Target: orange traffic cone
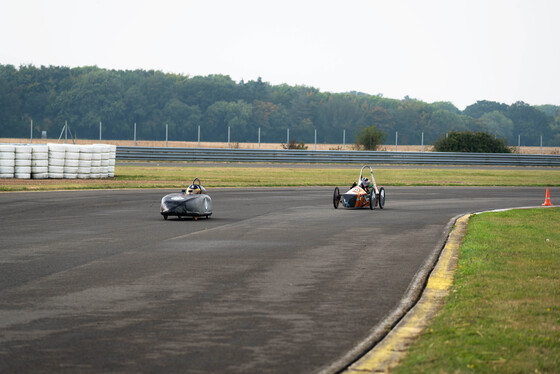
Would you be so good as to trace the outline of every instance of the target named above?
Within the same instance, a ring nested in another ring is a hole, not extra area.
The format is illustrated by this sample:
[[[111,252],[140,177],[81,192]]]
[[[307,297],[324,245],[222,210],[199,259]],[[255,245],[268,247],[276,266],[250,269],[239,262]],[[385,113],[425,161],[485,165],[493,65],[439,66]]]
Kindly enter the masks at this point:
[[[550,201],[549,188],[547,188],[546,191],[546,195],[545,202],[541,205],[544,206],[553,206]]]

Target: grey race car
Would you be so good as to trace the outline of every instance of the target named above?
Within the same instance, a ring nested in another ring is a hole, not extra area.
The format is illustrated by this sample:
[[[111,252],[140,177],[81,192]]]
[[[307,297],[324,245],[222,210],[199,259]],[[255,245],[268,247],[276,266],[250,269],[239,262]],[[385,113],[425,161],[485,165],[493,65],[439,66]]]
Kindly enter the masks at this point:
[[[208,218],[212,213],[212,200],[200,182],[199,178],[195,178],[190,186],[186,190],[184,189],[179,193],[168,194],[162,198],[161,203],[160,212],[164,219],[167,220],[168,216],[177,216],[180,220],[182,216],[198,218],[199,217],[204,217]]]

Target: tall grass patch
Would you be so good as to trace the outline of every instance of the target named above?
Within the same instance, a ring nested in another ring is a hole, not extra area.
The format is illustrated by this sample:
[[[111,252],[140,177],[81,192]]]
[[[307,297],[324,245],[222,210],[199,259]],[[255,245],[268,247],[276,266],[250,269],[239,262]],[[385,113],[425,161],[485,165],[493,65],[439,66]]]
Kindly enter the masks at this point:
[[[496,213],[486,213],[471,217],[462,248],[453,287],[447,302],[438,315],[417,342],[413,344],[403,363],[395,369],[394,373],[466,373],[470,372],[485,373],[558,373],[560,366],[560,209],[552,208],[508,211]]]

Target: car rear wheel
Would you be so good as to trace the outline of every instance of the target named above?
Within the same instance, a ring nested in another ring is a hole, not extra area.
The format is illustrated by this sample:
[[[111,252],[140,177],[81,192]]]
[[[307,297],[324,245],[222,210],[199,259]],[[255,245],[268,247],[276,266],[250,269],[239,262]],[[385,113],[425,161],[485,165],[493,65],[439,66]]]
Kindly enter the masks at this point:
[[[376,189],[372,188],[369,195],[370,204],[369,208],[373,210],[375,205],[376,205],[376,197],[375,190]]]
[[[379,190],[379,206],[382,210],[384,208],[385,202],[385,191],[383,187],[380,187]]]
[[[335,187],[333,195],[333,205],[335,209],[337,209],[339,205],[340,199],[340,192],[338,187]]]

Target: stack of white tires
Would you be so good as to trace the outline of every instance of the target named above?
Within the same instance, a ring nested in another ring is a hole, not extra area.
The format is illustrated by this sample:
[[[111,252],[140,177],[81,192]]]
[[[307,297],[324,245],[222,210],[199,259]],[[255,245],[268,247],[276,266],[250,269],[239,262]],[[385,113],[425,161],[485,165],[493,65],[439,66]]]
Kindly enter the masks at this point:
[[[15,147],[15,160],[14,177],[20,179],[31,179],[32,155],[32,149],[30,145],[19,145]]]
[[[101,145],[97,145],[97,147],[101,148],[101,156],[100,177],[102,178],[107,178],[109,173],[110,155],[110,151],[108,146],[107,145],[103,145],[99,144]]]
[[[64,178],[64,170],[66,149],[66,145],[62,144],[48,144],[48,152],[49,162],[48,166],[49,174],[49,178],[60,179]]]
[[[81,145],[79,148],[79,157],[78,172],[77,177],[80,179],[87,179],[91,178],[91,166],[92,162],[93,152],[92,146],[85,145]]]
[[[72,179],[78,178],[81,179],[88,179],[105,178],[109,177],[109,167],[113,165],[111,177],[114,177],[114,168],[116,153],[116,146],[100,144],[86,145],[71,145],[49,144],[49,168],[51,164],[50,158],[53,157],[58,160],[54,162],[57,166],[62,163],[57,159],[62,159],[62,149],[64,149],[63,174],[61,178]],[[49,178],[54,178],[59,176],[51,175],[49,169]],[[110,153],[113,148],[114,152]]]
[[[109,162],[108,173],[108,177],[114,177],[116,158],[116,145],[108,145],[109,149]]]
[[[31,179],[45,179],[49,177],[49,153],[47,145],[31,145],[32,152],[31,159]]]
[[[66,145],[65,155],[64,170],[64,179],[76,179],[77,177],[79,166],[80,146],[76,145]]]
[[[97,179],[97,178],[101,178],[101,174],[102,152],[102,147],[101,147],[97,145],[93,145],[92,148],[92,152],[91,171],[90,178]]]
[[[103,144],[85,145],[51,144],[44,145],[0,144],[0,178],[44,179],[48,178],[63,179],[74,179],[78,178],[82,179],[114,177],[114,173],[116,153],[116,146]]]
[[[7,144],[0,144],[0,178],[13,178],[15,170],[15,146]]]

